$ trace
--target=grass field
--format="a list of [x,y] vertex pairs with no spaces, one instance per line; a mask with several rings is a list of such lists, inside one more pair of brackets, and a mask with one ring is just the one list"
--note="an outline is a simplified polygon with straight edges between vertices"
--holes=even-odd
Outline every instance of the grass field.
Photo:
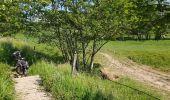
[[158,41],[121,41],[113,41],[106,44],[102,50],[102,52],[110,53],[117,56],[124,57],[128,58],[138,63],[149,65],[153,68],[159,70],[163,71],[168,72],[170,71],[170,40],[162,40]]
[[[157,41],[153,40],[149,40],[147,41],[112,41],[105,45],[103,49],[102,47],[102,52],[110,53],[120,57],[125,57],[134,61],[141,64],[145,64],[150,66],[155,69],[167,72],[170,72],[170,62],[169,64],[170,58],[170,40],[161,40]],[[27,37],[21,34],[17,34],[15,37],[15,38],[20,39],[27,41],[29,40],[29,44],[31,41],[31,45],[32,47],[35,46],[38,50],[36,51],[41,51],[46,54],[49,55],[54,56],[59,55],[59,52],[55,52],[58,51],[57,48],[54,49],[50,47],[51,46],[45,47],[48,45],[44,44],[40,44],[34,43],[37,42],[37,39],[33,38],[29,39],[25,38]],[[51,51],[51,53],[47,52],[50,51]],[[34,42],[32,42],[33,40]]]
[[[113,82],[111,81],[106,80],[102,80],[98,77],[83,73],[79,73],[79,75],[75,77],[71,76],[70,71],[70,66],[66,64],[60,64],[58,63],[62,63],[58,49],[45,44],[38,44],[34,42],[28,41],[25,42],[21,40],[14,39],[8,38],[10,39],[3,38],[0,42],[0,52],[1,60],[0,58],[1,63],[13,64],[9,61],[11,60],[9,56],[10,53],[17,49],[21,49],[26,55],[26,59],[27,59],[31,62],[32,62],[31,68],[29,71],[31,75],[39,74],[42,77],[43,81],[43,85],[46,89],[46,90],[51,92],[54,98],[59,99],[70,100],[68,99],[87,100],[97,100],[95,99],[102,100],[116,99],[119,100],[152,100],[159,99],[166,100],[170,99],[170,98],[167,93],[162,92],[162,93],[158,90],[152,89],[151,87],[147,86],[135,81],[128,78],[121,78],[118,80]],[[128,48],[124,48],[123,49],[123,45],[127,47],[125,43],[125,42],[115,43],[117,42],[112,42],[108,44],[107,44],[103,50],[103,51],[107,50],[107,52],[112,52],[115,50],[117,54],[121,55],[125,53],[128,58],[126,51],[130,50]],[[0,81],[0,86],[3,86],[3,90],[4,89],[9,92],[3,92],[0,94],[6,95],[10,95],[6,97],[9,97],[13,98],[13,95],[11,95],[13,92],[13,84],[10,78],[10,77],[8,77],[9,81],[6,81],[10,84],[4,84],[5,81]],[[136,45],[142,43],[140,42],[136,42],[136,44],[132,42],[127,44],[134,44],[132,47]],[[117,49],[110,49],[109,46],[111,47],[113,46],[117,48]],[[5,87],[12,87],[9,89],[5,89]],[[36,48],[34,51],[34,46],[36,46]],[[136,48],[136,50],[141,51],[137,48]],[[151,48],[149,49],[153,50],[155,49]],[[168,48],[164,48],[165,51]],[[161,46],[162,41],[159,45]],[[4,71],[5,73],[8,69]],[[120,44],[122,45],[117,45]],[[7,53],[8,55],[5,54]],[[9,76],[9,72],[8,75]]]

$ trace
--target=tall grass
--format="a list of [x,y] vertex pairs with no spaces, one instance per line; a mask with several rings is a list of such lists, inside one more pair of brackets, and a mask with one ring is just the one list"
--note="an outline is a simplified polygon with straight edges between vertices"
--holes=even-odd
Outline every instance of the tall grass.
[[11,73],[9,66],[5,64],[0,63],[0,100],[14,100],[15,95],[13,94],[15,93],[14,90],[14,85],[12,80]]
[[75,77],[73,78],[70,74],[70,69],[67,68],[69,68],[68,65],[58,66],[60,67],[55,68],[53,64],[50,64],[45,62],[41,62],[36,64],[30,69],[30,73],[33,74],[38,74],[42,77],[43,81],[43,84],[48,91],[52,92],[52,93],[55,98],[55,99],[68,100],[83,100],[81,99],[87,100],[91,100],[96,98],[97,99],[98,97],[98,100],[107,100],[113,98],[112,95],[108,95],[111,93],[103,93],[105,92],[101,89],[96,89],[98,88],[94,85],[96,84],[88,84],[84,81],[83,81],[85,78],[81,76],[81,78],[79,77]]
[[[21,50],[22,54],[22,56],[26,58],[30,65],[37,62],[38,61],[42,59],[45,59],[49,61],[53,61],[56,63],[60,62],[62,59],[59,55],[57,49],[53,47],[51,47],[45,44],[38,44],[31,42],[28,43],[27,41],[12,39],[14,38],[1,38],[0,41],[0,100],[13,100],[14,98],[14,89],[13,87],[14,85],[11,79],[13,79],[9,76],[11,75],[9,68],[11,68],[8,66],[15,66],[16,62],[14,58],[12,57],[12,53],[17,50]],[[49,52],[50,51],[52,52]]]
[[102,50],[104,52],[111,53],[118,56],[122,57],[126,57],[138,63],[139,63],[151,66],[152,68],[157,69],[163,71],[170,71],[170,62],[169,64],[170,58],[170,51],[169,53],[170,47],[170,40],[162,40],[158,41],[124,41],[122,42],[118,41],[114,41],[110,42],[106,45],[105,46]]
[[54,47],[49,46],[45,44],[37,44],[30,41],[29,42],[25,41],[25,42],[21,40],[18,40],[10,38],[1,38],[0,41],[0,62],[6,63],[12,66],[16,63],[15,59],[12,57],[12,53],[17,50],[20,50],[22,55],[22,56],[26,58],[30,65],[42,59],[45,59],[49,61],[53,61],[57,63],[58,63],[62,62],[62,58],[58,52],[58,49]]
[[[153,90],[151,90],[140,84],[127,78],[118,80],[118,81],[113,82],[105,80],[101,80],[101,79],[97,77],[91,76],[89,74],[81,73],[80,72],[78,76],[72,76],[70,73],[70,66],[65,64],[56,66],[55,64],[47,62],[48,61],[42,61],[42,59],[47,59],[45,60],[56,62],[61,62],[57,48],[50,47],[45,44],[37,44],[32,42],[26,43],[28,42],[19,41],[12,39],[11,39],[4,38],[0,40],[0,62],[11,64],[13,64],[11,61],[13,60],[10,55],[14,50],[18,49],[22,50],[23,53],[27,60],[33,64],[30,68],[29,73],[32,75],[39,74],[41,77],[43,81],[43,85],[47,91],[51,92],[53,96],[55,99],[68,100],[103,100],[111,100],[115,99],[122,100],[153,100],[158,98],[167,100],[170,99],[168,96],[165,96],[160,93]],[[152,44],[150,44],[143,49],[138,43],[130,43],[118,45],[119,44],[113,46],[117,46],[116,49],[110,48],[111,47],[112,47],[114,43],[109,43],[104,49],[104,50],[108,50],[113,53],[113,50],[116,50],[116,53],[123,55],[132,59],[132,53],[127,53],[128,50],[132,50],[136,52],[146,51],[146,47],[148,47]],[[13,87],[12,80],[11,82],[9,75],[11,74],[4,73],[8,75],[2,76],[2,80],[0,80],[0,87],[0,89],[2,85],[2,91],[9,91],[7,92],[2,92],[2,96],[0,95],[0,97],[6,97],[1,99],[4,100],[9,100],[10,98],[13,99],[13,95],[11,95],[13,90],[12,85]],[[156,46],[154,50],[152,46],[149,51],[154,51],[156,50]],[[127,84],[131,86],[131,87],[130,87],[119,83],[122,83]],[[132,46],[128,47],[127,44],[133,44]],[[10,71],[7,69],[2,73]],[[144,92],[138,91],[138,89],[144,91],[146,92]],[[167,51],[167,48],[162,49],[166,51]],[[138,44],[139,47],[134,47]],[[161,44],[159,48],[162,48]],[[110,45],[109,49],[107,46]],[[0,79],[1,79],[1,73],[0,75]],[[9,96],[4,96],[6,94]],[[130,88],[135,87],[134,89]],[[34,51],[34,47],[36,48]],[[126,49],[124,48],[127,47]],[[138,48],[140,47],[141,49]],[[2,65],[5,66],[7,65]],[[0,93],[1,94],[1,90]]]
[[[31,75],[39,74],[42,78],[43,82],[43,86],[45,87],[47,91],[51,92],[53,96],[55,99],[68,100],[111,100],[115,99],[122,100],[154,100],[159,98],[163,99],[168,100],[168,98],[153,90],[150,90],[144,87],[143,85],[126,78],[127,79],[121,79],[117,81],[113,82],[105,80],[101,80],[100,78],[91,76],[88,74],[83,73],[79,73],[78,76],[72,76],[70,73],[70,66],[65,64],[56,66],[52,63],[49,63],[42,61],[33,65],[29,71]],[[133,86],[129,87],[125,85],[120,84],[123,83]],[[137,89],[133,88],[131,87],[136,87]],[[145,92],[138,91],[141,90]]]

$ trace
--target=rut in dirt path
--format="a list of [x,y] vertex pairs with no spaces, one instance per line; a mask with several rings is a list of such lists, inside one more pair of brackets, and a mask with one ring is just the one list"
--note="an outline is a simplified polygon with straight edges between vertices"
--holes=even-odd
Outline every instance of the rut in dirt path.
[[14,79],[16,83],[15,86],[16,93],[17,97],[17,100],[51,100],[51,96],[46,93],[40,85],[41,84],[41,80],[39,76],[27,76],[29,77],[17,78]]
[[[107,57],[107,66],[110,66],[109,69],[105,69],[103,70],[107,71],[111,73],[116,73],[115,72],[120,74],[123,75],[128,76],[128,77],[139,81],[150,85],[160,89],[163,90],[170,92],[170,75],[162,72],[156,71],[152,69],[149,69],[148,66],[142,65],[140,65],[131,61],[120,61],[105,53],[101,53],[106,59]],[[115,70],[112,72],[111,69]]]

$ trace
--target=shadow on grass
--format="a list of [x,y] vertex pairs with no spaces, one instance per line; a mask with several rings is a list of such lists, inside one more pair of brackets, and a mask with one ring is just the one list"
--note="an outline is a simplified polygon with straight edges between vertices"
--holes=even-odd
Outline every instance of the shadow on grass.
[[160,99],[148,93],[135,88],[127,85],[125,84],[120,83],[115,81],[111,81],[114,82],[116,84],[120,85],[121,86],[125,86],[123,87],[129,88],[135,91],[139,94],[145,94],[147,96],[152,98],[156,100],[160,100]]
[[96,91],[94,94],[89,91],[90,92],[86,92],[86,93],[82,99],[83,100],[114,100],[115,98],[111,93],[106,95],[107,94],[105,94],[100,91]]
[[[15,66],[16,62],[15,58],[13,56],[12,58],[12,53],[17,50],[21,50],[21,54],[23,58],[24,56],[29,63],[29,65],[33,65],[32,64],[37,62],[38,61],[43,59],[44,60],[51,61],[57,64],[62,63],[64,63],[63,57],[61,56],[57,53],[53,55],[50,55],[44,53],[40,51],[35,50],[29,46],[26,45],[22,46],[21,47],[21,48],[14,47],[12,43],[10,42],[4,42],[0,43],[0,62],[6,63],[10,65],[11,66]],[[50,54],[50,50],[49,53]]]

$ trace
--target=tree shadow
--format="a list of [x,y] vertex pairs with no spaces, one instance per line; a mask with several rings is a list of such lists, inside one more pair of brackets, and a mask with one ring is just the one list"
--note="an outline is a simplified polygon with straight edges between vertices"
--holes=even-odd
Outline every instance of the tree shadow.
[[107,94],[103,93],[102,91],[98,90],[99,91],[95,91],[95,93],[91,93],[91,91],[86,91],[85,95],[83,96],[82,100],[112,100],[116,99],[111,93]]
[[36,61],[44,60],[51,61],[57,64],[62,63],[64,63],[63,57],[61,56],[57,53],[53,55],[49,55],[44,53],[40,51],[35,50],[29,46],[25,45],[20,48],[14,47],[12,43],[13,42],[2,42],[0,45],[0,62],[6,63],[10,65],[11,66],[15,66],[16,62],[15,58],[12,55],[13,52],[17,50],[20,50],[21,52],[22,57],[25,57],[26,59],[29,63],[29,65],[33,65],[31,64],[38,62]]

